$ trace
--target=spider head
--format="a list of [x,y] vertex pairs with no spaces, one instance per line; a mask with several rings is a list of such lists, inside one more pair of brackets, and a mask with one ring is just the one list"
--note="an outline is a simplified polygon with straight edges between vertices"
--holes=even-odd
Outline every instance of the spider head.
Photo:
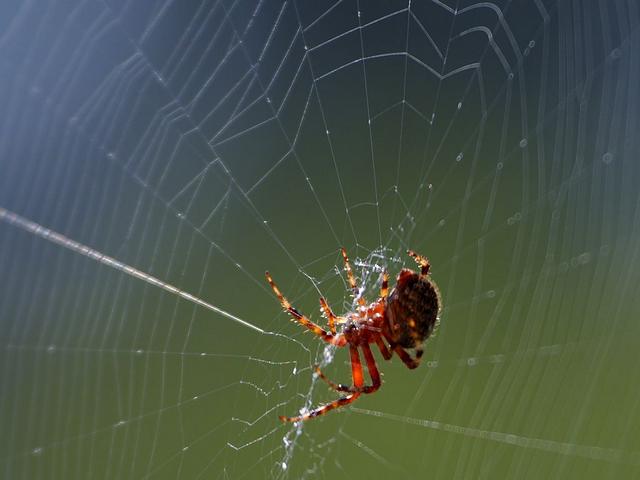
[[423,343],[433,332],[438,322],[438,317],[441,303],[438,288],[427,275],[421,275],[409,269],[402,269],[397,279],[396,285],[387,300],[385,329],[394,343],[404,348],[414,348]]

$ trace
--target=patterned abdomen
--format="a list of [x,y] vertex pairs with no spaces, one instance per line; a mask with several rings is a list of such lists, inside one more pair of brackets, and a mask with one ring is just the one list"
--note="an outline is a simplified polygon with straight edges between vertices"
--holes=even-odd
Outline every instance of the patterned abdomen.
[[426,276],[424,276],[403,268],[398,277],[396,286],[388,298],[386,313],[389,331],[394,343],[404,348],[413,348],[418,346],[426,340],[433,332],[437,324],[440,306],[440,298],[437,286]]

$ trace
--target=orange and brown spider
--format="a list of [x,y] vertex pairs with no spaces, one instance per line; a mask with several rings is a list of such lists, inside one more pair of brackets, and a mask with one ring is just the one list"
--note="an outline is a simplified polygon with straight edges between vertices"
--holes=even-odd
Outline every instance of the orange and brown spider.
[[[316,373],[334,390],[348,394],[330,403],[295,417],[280,416],[281,421],[296,422],[322,415],[334,409],[350,404],[362,394],[377,392],[382,382],[369,344],[376,343],[384,359],[390,360],[394,351],[408,368],[413,369],[417,367],[423,354],[422,344],[432,334],[438,323],[441,301],[439,290],[429,275],[430,264],[426,258],[410,250],[406,252],[421,266],[421,274],[405,268],[400,271],[394,288],[389,295],[387,271],[383,272],[380,296],[376,301],[368,305],[359,292],[346,251],[341,249],[349,283],[358,303],[357,309],[340,317],[335,315],[324,298],[320,298],[321,310],[328,321],[329,331],[323,329],[293,307],[276,286],[270,274],[266,271],[266,278],[283,307],[297,321],[326,342],[339,347],[349,346],[353,385],[336,384],[330,380],[316,367]],[[362,365],[358,348],[362,349],[371,380],[371,385],[365,385]],[[345,324],[342,333],[337,332],[336,323]],[[414,359],[405,349],[415,349]]]

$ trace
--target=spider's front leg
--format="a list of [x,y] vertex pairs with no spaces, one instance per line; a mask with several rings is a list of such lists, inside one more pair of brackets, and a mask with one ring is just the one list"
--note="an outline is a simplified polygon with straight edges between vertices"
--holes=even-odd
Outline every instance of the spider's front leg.
[[265,272],[267,280],[285,310],[287,310],[294,319],[307,328],[326,342],[339,346],[344,346],[346,341],[343,335],[338,335],[334,333],[329,333],[310,320],[291,305],[289,301],[282,294],[274,282],[269,272]]
[[350,262],[344,247],[342,247],[341,252],[344,262],[348,280],[351,288],[353,292],[354,298],[356,298],[359,305],[363,307],[366,303],[366,300],[361,296],[359,294],[359,289],[356,282]]
[[350,345],[350,354],[352,365],[352,375],[354,384],[353,388],[353,392],[330,403],[315,409],[305,414],[295,417],[291,417],[279,416],[280,420],[287,422],[295,422],[307,420],[327,413],[334,409],[348,405],[357,399],[361,394],[364,382],[363,369],[356,346]]
[[321,309],[326,318],[327,318],[330,330],[333,335],[337,334],[335,326],[336,322],[341,321],[333,312],[323,297],[320,298]]

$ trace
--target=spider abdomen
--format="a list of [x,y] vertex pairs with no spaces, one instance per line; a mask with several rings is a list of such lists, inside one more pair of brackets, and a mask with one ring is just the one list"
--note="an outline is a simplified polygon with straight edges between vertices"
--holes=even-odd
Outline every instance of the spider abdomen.
[[440,306],[440,297],[437,287],[428,276],[419,274],[407,269],[403,269],[398,277],[396,286],[388,298],[386,312],[388,332],[394,343],[404,348],[415,348],[424,342],[433,332],[437,324]]

